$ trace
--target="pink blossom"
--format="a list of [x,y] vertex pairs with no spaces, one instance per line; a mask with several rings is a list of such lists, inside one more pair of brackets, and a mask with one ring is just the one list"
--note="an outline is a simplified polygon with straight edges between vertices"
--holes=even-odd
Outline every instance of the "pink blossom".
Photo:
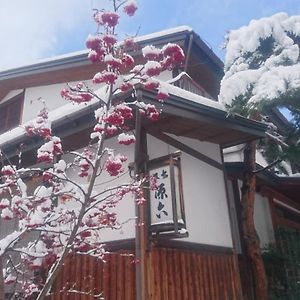
[[91,50],[88,55],[89,60],[93,63],[98,62],[99,62],[100,58],[97,52],[93,50]]
[[140,102],[139,105],[142,111],[144,111],[145,116],[152,121],[154,121],[158,120],[159,116],[159,113],[155,106],[151,104],[146,104],[142,102]]
[[178,44],[169,43],[163,47],[162,50],[164,57],[164,61],[163,59],[162,65],[164,69],[172,70],[173,69],[175,65],[179,65],[179,64],[183,63],[183,62],[185,58],[184,53],[180,46],[176,45]]
[[45,182],[49,182],[50,183],[53,179],[53,175],[52,174],[48,172],[44,172],[43,175],[43,181]]
[[109,123],[110,125],[119,126],[123,125],[124,123],[124,117],[120,114],[117,112],[115,111],[111,113],[105,118],[105,122]]
[[137,44],[135,43],[133,38],[129,37],[125,39],[124,39],[123,43],[123,47],[127,50],[137,49],[135,48],[137,48]]
[[127,120],[128,119],[134,118],[133,117],[132,108],[127,105],[123,103],[121,104],[119,104],[115,106],[115,110],[119,112],[123,117],[123,118]]
[[159,113],[157,112],[151,112],[148,117],[149,120],[153,121],[157,121],[159,117]]
[[86,47],[90,49],[95,51],[100,47],[102,43],[102,38],[101,40],[100,36],[96,35],[89,35],[86,41]]
[[0,209],[4,209],[8,207],[9,207],[10,203],[8,199],[4,198],[2,200],[1,198],[0,205]]
[[5,176],[10,176],[15,174],[15,168],[13,166],[7,165],[8,166],[3,166],[1,170],[1,174]]
[[166,89],[165,89],[161,87],[160,87],[156,97],[159,101],[164,101],[168,99],[169,95]]
[[144,67],[145,71],[146,74],[150,77],[154,76],[158,76],[160,73],[162,68],[160,63],[155,61],[148,61],[145,65]]
[[118,77],[114,72],[104,71],[101,74],[100,72],[96,74],[95,75],[93,79],[93,83],[97,84],[99,83],[114,84]]
[[117,176],[124,171],[122,167],[123,163],[124,162],[128,159],[125,157],[120,155],[114,156],[115,155],[110,155],[106,162],[105,166],[105,170],[109,173],[110,176]]
[[116,214],[114,213],[107,213],[102,215],[98,218],[101,225],[108,226],[112,227],[116,225]]
[[164,101],[168,99],[169,95],[168,93],[163,92],[159,91],[161,92],[158,92],[156,98],[160,101]]
[[38,149],[38,152],[37,157],[39,162],[44,162],[49,163],[53,162],[54,157],[55,157],[62,154],[62,149],[61,142],[60,138],[56,137],[51,137],[51,140],[47,142]]
[[110,126],[107,126],[106,133],[107,136],[112,136],[117,133],[118,130],[116,126],[112,125],[108,125]]
[[93,97],[90,93],[81,91],[71,91],[67,89],[63,89],[61,92],[61,96],[67,100],[74,101],[72,102],[78,103],[89,102]]
[[114,55],[110,54],[107,54],[104,59],[104,62],[112,68],[115,69],[119,69],[122,64],[122,60],[119,59],[112,56]]
[[11,274],[10,274],[5,278],[5,282],[4,280],[5,284],[7,284],[8,285],[16,282],[17,278]]
[[118,136],[118,140],[119,144],[128,145],[133,144],[131,143],[135,143],[136,140],[134,135],[122,133]]
[[88,172],[90,167],[90,164],[86,161],[88,160],[82,159],[81,159],[79,163],[80,170],[79,175],[81,177],[86,177],[88,176]]
[[146,89],[153,90],[159,87],[159,82],[154,80],[148,79],[150,80],[148,80],[144,83],[143,84]]
[[49,267],[53,265],[53,264],[56,260],[57,259],[57,255],[53,253],[48,253],[45,257],[43,261],[45,265]]
[[128,82],[127,83],[126,82],[122,83],[122,84],[120,88],[121,91],[124,92],[125,92],[133,88],[133,84]]
[[117,39],[115,35],[107,34],[102,37],[102,38],[105,43],[109,46],[110,46],[114,45],[117,41]]
[[100,25],[105,25],[109,27],[114,27],[118,24],[119,16],[119,15],[114,12],[97,12],[94,16],[95,21]]
[[128,54],[124,54],[122,58],[122,61],[126,68],[130,67],[134,64],[134,60],[132,56]]
[[12,220],[13,218],[13,212],[8,208],[6,208],[2,210],[1,214],[1,218],[4,220]]
[[148,60],[159,60],[161,55],[161,50],[153,46],[149,45],[142,49],[143,56]]
[[135,13],[138,7],[137,8],[137,4],[136,1],[132,0],[130,1],[128,1],[124,7],[124,9],[123,9],[125,13],[129,16],[133,16]]

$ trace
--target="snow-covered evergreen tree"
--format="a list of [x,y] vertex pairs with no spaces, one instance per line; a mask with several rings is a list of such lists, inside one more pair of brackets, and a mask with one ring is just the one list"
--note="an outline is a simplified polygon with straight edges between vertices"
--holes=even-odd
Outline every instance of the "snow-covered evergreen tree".
[[[288,174],[299,172],[300,152],[299,148],[300,100],[300,16],[289,17],[286,13],[279,13],[270,17],[251,21],[248,26],[244,26],[236,30],[230,31],[226,39],[225,75],[222,81],[219,100],[228,106],[229,112],[233,112],[265,122],[269,124],[268,138],[260,146],[269,163],[277,160],[288,162],[292,168],[287,168],[285,163],[277,165],[278,170]],[[283,110],[288,116],[289,124],[281,125],[273,120],[272,116],[277,109]]]

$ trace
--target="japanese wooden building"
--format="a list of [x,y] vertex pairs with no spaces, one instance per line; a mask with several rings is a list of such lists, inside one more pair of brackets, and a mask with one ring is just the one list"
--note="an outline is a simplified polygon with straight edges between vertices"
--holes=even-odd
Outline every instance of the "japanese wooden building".
[[[228,179],[233,179],[233,169],[229,169],[231,177],[227,178],[223,154],[223,149],[264,137],[265,125],[237,116],[228,116],[224,108],[217,100],[220,80],[223,74],[222,63],[203,41],[189,27],[185,26],[138,38],[140,46],[151,44],[158,47],[168,42],[173,42],[182,46],[186,55],[186,63],[183,69],[176,72],[164,72],[161,77],[171,97],[162,107],[162,114],[157,122],[149,123],[136,116],[135,129],[137,140],[136,146],[128,147],[125,153],[139,172],[157,174],[160,183],[165,188],[158,193],[146,193],[147,203],[137,207],[133,199],[120,203],[117,210],[118,218],[125,223],[120,230],[103,232],[103,242],[110,253],[105,262],[90,257],[75,254],[69,257],[52,290],[51,300],[82,299],[139,300],[151,299],[160,300],[173,299],[202,300],[243,300],[241,273],[238,256],[241,252],[236,208],[232,196],[233,190],[227,187]],[[26,136],[20,128],[12,128],[35,117],[38,108],[33,99],[43,96],[52,116],[53,131],[62,138],[64,148],[73,150],[84,147],[89,139],[90,129],[94,121],[93,104],[70,110],[69,115],[59,114],[60,110],[65,104],[59,94],[66,83],[85,80],[89,83],[99,66],[88,63],[87,53],[85,51],[19,68],[0,72],[0,115],[5,115],[7,119],[0,119],[3,132],[0,136],[0,150],[13,159],[16,154],[16,145],[27,144],[22,159],[27,166],[34,164],[34,150],[41,144],[40,140]],[[284,195],[275,204],[284,199],[284,205],[291,201],[293,181],[282,180],[280,191]],[[261,193],[271,204],[280,186],[267,186],[262,178]],[[148,103],[156,103],[155,93],[136,86],[138,96]],[[10,230],[2,221],[0,232],[2,237]],[[136,217],[143,226],[135,226],[135,222],[124,222]],[[283,222],[282,218],[272,214],[272,222]],[[125,100],[131,97],[130,92],[117,95]],[[113,148],[120,147],[109,138],[107,145]],[[81,294],[72,294],[72,289],[81,290]],[[141,53],[136,51],[137,60],[142,59]]]

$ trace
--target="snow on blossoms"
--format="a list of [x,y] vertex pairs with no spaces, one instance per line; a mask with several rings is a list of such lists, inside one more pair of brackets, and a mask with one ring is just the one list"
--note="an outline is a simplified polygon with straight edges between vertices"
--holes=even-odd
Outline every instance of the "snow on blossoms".
[[112,176],[117,176],[124,171],[123,167],[123,163],[128,159],[124,156],[119,154],[119,155],[110,154],[105,164],[105,168],[109,175]]
[[[66,132],[71,135],[61,138],[53,134],[57,128],[52,128],[46,106],[41,110],[35,120],[27,124],[25,128],[27,134],[37,136],[36,140],[43,143],[37,150],[37,168],[20,169],[12,165],[3,166],[1,170],[0,201],[0,213],[3,220],[17,219],[19,225],[15,233],[0,241],[1,254],[10,256],[14,249],[18,258],[17,263],[9,261],[4,278],[6,283],[11,284],[17,282],[21,284],[26,297],[41,290],[47,292],[50,288],[51,276],[56,276],[55,269],[64,264],[64,258],[71,253],[84,253],[102,259],[105,252],[101,243],[102,228],[120,229],[123,223],[118,220],[118,215],[114,210],[119,202],[133,197],[137,204],[143,204],[145,200],[143,190],[144,179],[125,175],[127,157],[121,152],[127,145],[129,154],[132,146],[136,142],[134,121],[137,113],[151,121],[157,121],[161,111],[153,104],[149,104],[138,96],[137,88],[143,87],[154,92],[158,101],[162,102],[168,99],[168,92],[158,79],[161,74],[183,64],[185,54],[178,45],[171,43],[161,48],[151,45],[142,48],[136,43],[134,38],[128,37],[122,42],[118,41],[117,29],[121,16],[132,17],[138,9],[137,2],[133,0],[123,1],[111,0],[112,9],[97,10],[93,17],[97,26],[97,32],[87,38],[86,45],[89,50],[88,58],[93,64],[97,72],[93,77],[91,86],[84,82],[68,84],[61,92],[61,97],[78,107],[70,120],[80,115],[80,128],[74,129],[71,125]],[[50,280],[36,276],[31,278],[26,277],[27,272],[36,273],[42,266],[45,271],[52,270],[48,275]],[[94,112],[94,124],[90,123],[90,112]],[[90,141],[85,141],[87,130],[90,130]],[[73,131],[80,140],[74,140]],[[111,142],[117,149],[110,149]],[[85,147],[80,150],[74,150],[78,147]],[[20,154],[20,165],[23,158]],[[39,239],[33,239],[38,235]]]
[[44,144],[38,149],[37,156],[39,162],[41,162],[52,163],[57,156],[62,154],[62,147],[60,138],[58,137],[53,136],[49,141]]
[[49,121],[48,112],[46,108],[43,108],[38,114],[36,119],[33,121],[29,122],[29,124],[25,126],[25,129],[28,135],[38,135],[46,139],[50,137],[52,133],[51,130],[51,122]]
[[133,16],[138,8],[137,6],[137,2],[134,0],[130,0],[129,2],[128,0],[124,7],[124,9],[123,9],[125,13],[129,16]]

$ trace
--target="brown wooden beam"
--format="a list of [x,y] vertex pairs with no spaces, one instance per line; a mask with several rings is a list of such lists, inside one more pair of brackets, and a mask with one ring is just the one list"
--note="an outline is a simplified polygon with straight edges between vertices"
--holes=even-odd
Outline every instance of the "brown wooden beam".
[[280,201],[289,206],[298,210],[300,210],[300,205],[292,200],[286,196],[277,191],[274,190],[274,189],[267,187],[262,187],[260,191],[263,196],[272,197],[273,199],[275,198]]
[[[147,298],[146,261],[147,237],[146,226],[145,228],[146,220],[146,204],[138,204],[136,201],[136,229],[135,258],[136,262],[135,266],[136,274],[136,300],[146,300]],[[136,132],[135,155],[135,162],[134,173],[137,178],[143,176],[144,170],[143,162],[146,154],[144,153],[148,147],[145,147],[146,137],[146,133],[142,129],[141,120],[141,116],[140,112],[138,108],[136,108],[135,114],[136,112],[135,126]],[[138,90],[138,94],[137,96],[138,100],[142,100],[142,92]]]
[[211,166],[223,171],[223,165],[220,163],[203,154],[188,146],[169,136],[161,132],[156,131],[148,130],[148,133],[158,139],[166,143],[171,145],[176,148],[200,160]]

